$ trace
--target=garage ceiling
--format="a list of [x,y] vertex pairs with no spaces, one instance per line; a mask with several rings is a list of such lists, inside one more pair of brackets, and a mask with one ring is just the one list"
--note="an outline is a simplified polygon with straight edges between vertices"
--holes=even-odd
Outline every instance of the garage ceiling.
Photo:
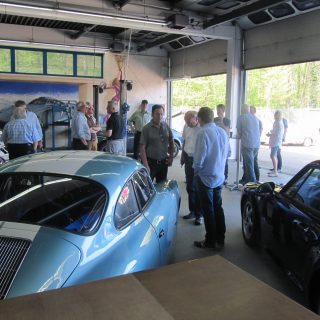
[[[21,27],[42,28],[58,30],[75,43],[83,37],[104,40],[105,46],[116,52],[126,51],[130,37],[132,49],[141,52],[153,48],[162,48],[170,52],[197,45],[218,38],[224,38],[229,27],[236,24],[246,30],[277,21],[290,18],[320,8],[320,0],[294,0],[290,1],[268,0],[175,0],[171,1],[149,0],[93,0],[89,1],[77,0],[52,1],[54,0],[32,1],[14,0],[16,1],[0,1],[0,29],[14,25]],[[9,40],[10,34],[6,38],[1,40]]]

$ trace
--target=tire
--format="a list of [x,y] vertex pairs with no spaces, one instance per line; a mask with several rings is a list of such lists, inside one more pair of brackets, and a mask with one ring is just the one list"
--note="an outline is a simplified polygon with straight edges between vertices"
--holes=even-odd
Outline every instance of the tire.
[[305,147],[309,147],[312,146],[313,142],[312,138],[308,137],[304,139],[303,144]]
[[257,217],[254,211],[252,202],[248,199],[246,199],[242,207],[241,213],[242,217],[242,232],[244,240],[248,245],[253,247],[257,246],[258,232],[258,222]]
[[101,141],[98,145],[98,151],[106,152],[106,150],[107,140],[105,140]]
[[180,150],[180,146],[175,140],[174,142],[174,147],[173,158],[175,158],[178,154]]

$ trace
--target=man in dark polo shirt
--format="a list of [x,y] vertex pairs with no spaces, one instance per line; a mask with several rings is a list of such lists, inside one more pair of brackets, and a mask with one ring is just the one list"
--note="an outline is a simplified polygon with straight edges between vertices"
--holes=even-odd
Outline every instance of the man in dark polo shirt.
[[124,147],[123,135],[124,127],[124,122],[123,118],[119,113],[119,106],[118,102],[114,101],[108,101],[107,112],[111,115],[108,120],[106,130],[106,137],[108,138],[106,147],[106,151],[110,153],[121,155],[126,155]]
[[167,179],[168,166],[171,166],[173,161],[173,153],[174,147],[172,131],[167,124],[163,121],[164,109],[162,105],[154,105],[152,108],[152,120],[142,128],[140,143],[140,154],[143,165],[149,170],[152,180],[156,177],[156,183]]

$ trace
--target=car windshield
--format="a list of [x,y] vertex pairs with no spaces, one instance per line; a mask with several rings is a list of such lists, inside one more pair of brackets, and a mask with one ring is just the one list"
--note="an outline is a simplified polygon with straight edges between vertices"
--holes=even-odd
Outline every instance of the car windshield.
[[93,231],[101,219],[107,198],[106,192],[101,185],[87,179],[80,179],[76,177],[52,175],[32,174],[27,173],[15,174],[4,174],[0,175],[0,221],[17,222],[52,227],[78,233],[87,233]]

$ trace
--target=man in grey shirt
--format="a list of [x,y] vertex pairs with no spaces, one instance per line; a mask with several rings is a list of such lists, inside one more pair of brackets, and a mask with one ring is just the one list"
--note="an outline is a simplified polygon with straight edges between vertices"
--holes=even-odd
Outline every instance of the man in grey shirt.
[[172,131],[167,124],[163,121],[164,109],[162,105],[154,105],[152,108],[152,120],[143,127],[140,142],[140,152],[142,163],[148,170],[152,179],[156,178],[156,183],[167,179],[168,166],[171,166],[173,161],[173,153],[174,147]]
[[[260,146],[260,134],[259,119],[249,112],[249,105],[243,105],[241,110],[241,114],[238,119],[237,124],[237,129],[238,137],[241,141],[241,148],[243,159],[244,175],[244,179],[243,183],[252,182],[256,182],[257,180],[256,174],[258,165],[257,161],[257,157]],[[256,170],[253,169],[256,167]]]
[[151,114],[147,111],[148,101],[146,100],[142,100],[139,110],[135,111],[131,116],[128,121],[129,121],[129,124],[134,124],[135,135],[134,136],[134,159],[138,159],[139,154],[139,150],[140,140],[142,129],[145,125],[151,121]]

